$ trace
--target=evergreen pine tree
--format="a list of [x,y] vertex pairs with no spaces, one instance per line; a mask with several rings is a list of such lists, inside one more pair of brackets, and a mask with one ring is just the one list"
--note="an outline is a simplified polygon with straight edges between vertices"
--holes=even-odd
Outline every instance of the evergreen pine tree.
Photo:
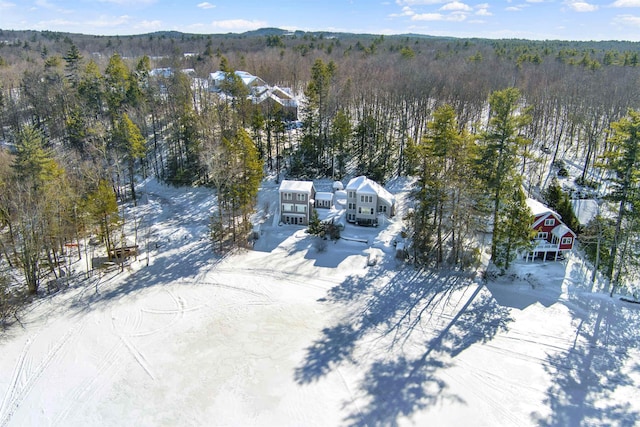
[[638,231],[636,226],[638,222],[640,199],[640,111],[630,110],[627,116],[612,124],[612,133],[609,139],[608,151],[603,156],[605,161],[603,165],[613,176],[610,187],[612,191],[606,197],[617,204],[617,214],[614,231],[610,248],[610,255],[605,274],[610,283],[610,291],[612,295],[625,273],[624,267],[630,256],[637,256],[633,251],[621,250],[621,246],[626,249],[630,240],[636,240]]
[[526,198],[518,179],[516,185],[507,192],[507,201],[504,207],[500,212],[499,220],[494,230],[494,234],[493,238],[496,246],[496,255],[493,259],[493,263],[507,271],[515,258],[519,250],[526,250],[530,247],[535,236],[535,232],[531,227],[533,219],[532,213],[526,203]]
[[492,260],[497,259],[497,246],[501,239],[495,239],[495,230],[504,227],[498,222],[506,216],[501,215],[501,210],[508,199],[509,193],[516,178],[516,169],[518,157],[522,149],[531,142],[522,135],[523,130],[531,121],[529,110],[522,108],[520,100],[521,96],[518,88],[510,88],[491,93],[489,100],[490,108],[490,117],[488,127],[480,136],[479,140],[481,153],[478,165],[478,172],[482,177],[489,192],[493,207],[492,220],[494,232],[491,249]]

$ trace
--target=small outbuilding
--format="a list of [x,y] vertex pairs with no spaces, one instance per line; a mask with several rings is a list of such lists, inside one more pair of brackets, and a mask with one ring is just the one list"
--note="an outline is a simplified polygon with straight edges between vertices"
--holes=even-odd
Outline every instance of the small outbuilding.
[[315,207],[318,208],[322,208],[329,209],[332,207],[333,203],[333,193],[329,192],[316,192],[315,197]]

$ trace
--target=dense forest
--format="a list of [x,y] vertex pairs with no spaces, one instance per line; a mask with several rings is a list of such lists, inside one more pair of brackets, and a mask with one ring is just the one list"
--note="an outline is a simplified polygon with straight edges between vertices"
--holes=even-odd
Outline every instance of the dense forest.
[[[504,270],[531,240],[530,217],[524,198],[539,198],[558,211],[579,236],[584,252],[616,291],[634,292],[639,246],[640,166],[640,44],[620,41],[592,42],[460,39],[408,35],[394,36],[292,32],[268,29],[243,34],[199,35],[165,32],[135,36],[113,37],[28,31],[0,31],[0,270],[0,317],[7,317],[22,296],[37,294],[43,281],[60,276],[61,254],[76,249],[78,257],[88,257],[89,244],[101,244],[110,256],[125,245],[123,203],[137,203],[136,182],[150,175],[173,185],[204,185],[216,190],[218,206],[211,220],[211,240],[219,252],[245,243],[258,189],[263,175],[341,179],[361,173],[383,183],[400,176],[415,180],[414,205],[405,218],[414,262],[426,267],[471,268],[489,240],[492,263]],[[273,85],[290,88],[303,100],[299,115],[301,127],[292,131],[278,107],[266,110],[253,104],[234,70],[245,70]],[[578,224],[569,205],[570,198],[595,198],[603,211],[590,224]],[[227,73],[221,93],[210,91],[204,82],[216,69]],[[162,67],[170,73],[153,73]]]

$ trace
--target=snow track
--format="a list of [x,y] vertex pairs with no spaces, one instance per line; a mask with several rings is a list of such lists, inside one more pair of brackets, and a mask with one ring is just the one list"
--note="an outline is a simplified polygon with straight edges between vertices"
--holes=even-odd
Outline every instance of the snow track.
[[37,366],[32,367],[32,358],[30,354],[30,349],[34,340],[29,340],[23,349],[15,366],[13,377],[10,383],[10,386],[3,399],[2,410],[0,413],[0,427],[7,426],[14,413],[20,406],[22,402],[28,395],[36,383],[56,357],[63,355],[67,350],[68,343],[72,338],[76,337],[85,324],[81,322],[67,331],[58,341],[49,347],[49,349]]
[[62,409],[55,417],[52,423],[55,426],[63,426],[67,425],[66,419],[69,415],[82,409],[84,405],[92,401],[100,388],[104,385],[104,381],[109,377],[117,374],[120,369],[121,371],[120,360],[123,344],[121,343],[115,343],[107,353],[102,355],[102,358],[94,374],[86,378],[76,387],[67,394],[64,399],[64,405]]
[[[382,229],[360,228],[351,231],[381,245],[385,254],[378,265],[366,268],[365,246],[339,241],[320,253],[299,227],[264,225],[256,251],[242,251],[221,259],[214,256],[201,237],[215,199],[209,190],[166,187],[150,182],[137,209],[136,218],[144,218],[147,235],[160,244],[143,257],[121,270],[80,282],[32,304],[23,316],[24,329],[17,328],[0,343],[0,426],[213,425],[308,426],[312,427],[360,425],[449,425],[505,426],[562,425],[567,418],[575,425],[634,425],[640,417],[637,335],[627,332],[640,329],[636,307],[626,308],[609,299],[571,293],[580,285],[571,281],[573,265],[546,263],[537,282],[546,284],[533,290],[526,281],[481,287],[462,276],[419,270],[396,262],[390,242],[401,232],[401,220]],[[625,414],[613,411],[598,421],[601,407],[624,407]],[[606,377],[597,375],[596,364],[602,364]],[[271,196],[277,194],[277,186],[271,186]],[[536,269],[529,263],[526,273]]]

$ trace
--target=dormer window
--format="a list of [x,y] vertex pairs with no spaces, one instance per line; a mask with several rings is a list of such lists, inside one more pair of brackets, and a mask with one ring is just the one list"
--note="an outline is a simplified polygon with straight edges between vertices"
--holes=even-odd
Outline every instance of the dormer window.
[[544,225],[547,226],[551,226],[555,225],[555,219],[553,218],[547,218],[546,220],[545,218]]

